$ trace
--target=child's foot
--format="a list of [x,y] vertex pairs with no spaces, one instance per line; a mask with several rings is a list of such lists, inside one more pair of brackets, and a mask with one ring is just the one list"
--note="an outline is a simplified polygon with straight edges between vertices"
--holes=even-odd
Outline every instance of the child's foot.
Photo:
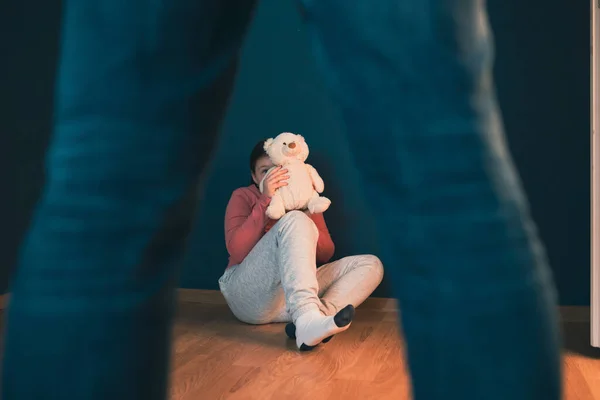
[[349,328],[355,313],[355,309],[352,305],[348,305],[337,313],[335,316],[325,316],[319,312],[309,312],[302,315],[297,319],[295,324],[293,323],[288,324],[285,329],[286,333],[290,338],[295,339],[298,347],[301,351],[306,351],[311,350],[320,343],[327,343],[334,335],[342,332]]
[[293,322],[289,323],[285,326],[285,332],[290,339],[296,339],[296,328]]
[[[294,324],[295,323],[288,323],[285,328],[285,331],[287,335],[290,339],[296,339],[296,328]],[[323,343],[328,343],[333,337],[333,335],[326,338],[321,342]]]

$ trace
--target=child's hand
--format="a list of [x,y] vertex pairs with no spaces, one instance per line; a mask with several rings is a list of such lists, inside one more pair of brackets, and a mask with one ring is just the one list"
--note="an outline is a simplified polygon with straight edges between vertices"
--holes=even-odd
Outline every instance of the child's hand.
[[289,185],[287,181],[289,179],[288,170],[279,166],[270,171],[264,179],[263,186],[263,193],[270,198],[272,198],[278,188]]

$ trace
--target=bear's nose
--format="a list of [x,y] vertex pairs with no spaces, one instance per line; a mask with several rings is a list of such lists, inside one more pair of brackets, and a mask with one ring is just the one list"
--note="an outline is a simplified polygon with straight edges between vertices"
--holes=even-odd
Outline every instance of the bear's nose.
[[297,145],[293,142],[292,142],[288,144],[288,146],[290,149],[294,149],[296,146]]

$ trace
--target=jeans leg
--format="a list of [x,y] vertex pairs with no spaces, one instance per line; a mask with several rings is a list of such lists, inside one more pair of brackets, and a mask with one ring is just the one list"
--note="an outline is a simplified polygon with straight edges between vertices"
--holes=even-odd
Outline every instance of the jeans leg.
[[364,189],[373,208],[385,247],[384,264],[401,306],[401,318],[416,399],[557,400],[561,395],[561,365],[555,289],[543,248],[532,221],[517,173],[506,146],[500,114],[496,102],[492,80],[493,41],[483,0],[383,0],[379,1],[303,0],[304,14],[314,45],[314,51],[329,88],[342,110],[353,155],[364,180]]
[[47,162],[47,183],[23,248],[16,276],[12,284],[2,374],[2,398],[6,400],[64,399],[91,400],[150,400],[166,398],[170,335],[178,263],[191,222],[200,176],[213,147],[232,86],[240,44],[254,5],[252,1],[235,0],[219,1],[185,0],[159,1],[137,0],[66,0],[57,91],[55,131]]

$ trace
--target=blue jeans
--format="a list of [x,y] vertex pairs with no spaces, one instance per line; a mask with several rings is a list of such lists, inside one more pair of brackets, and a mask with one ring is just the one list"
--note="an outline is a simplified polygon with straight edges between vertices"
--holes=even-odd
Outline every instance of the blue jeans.
[[[65,5],[54,136],[48,156],[47,184],[22,251],[20,263],[12,288],[3,371],[2,399],[152,400],[165,398],[177,265],[192,218],[200,177],[216,138],[231,88],[241,43],[255,4],[249,0],[171,0],[66,0]],[[552,278],[506,145],[492,82],[492,37],[481,0],[304,0],[302,11],[314,45],[314,53],[331,92],[342,108],[348,137],[383,239],[388,276],[399,300],[415,399],[557,400],[561,395],[560,346]],[[403,264],[394,264],[401,253]]]

